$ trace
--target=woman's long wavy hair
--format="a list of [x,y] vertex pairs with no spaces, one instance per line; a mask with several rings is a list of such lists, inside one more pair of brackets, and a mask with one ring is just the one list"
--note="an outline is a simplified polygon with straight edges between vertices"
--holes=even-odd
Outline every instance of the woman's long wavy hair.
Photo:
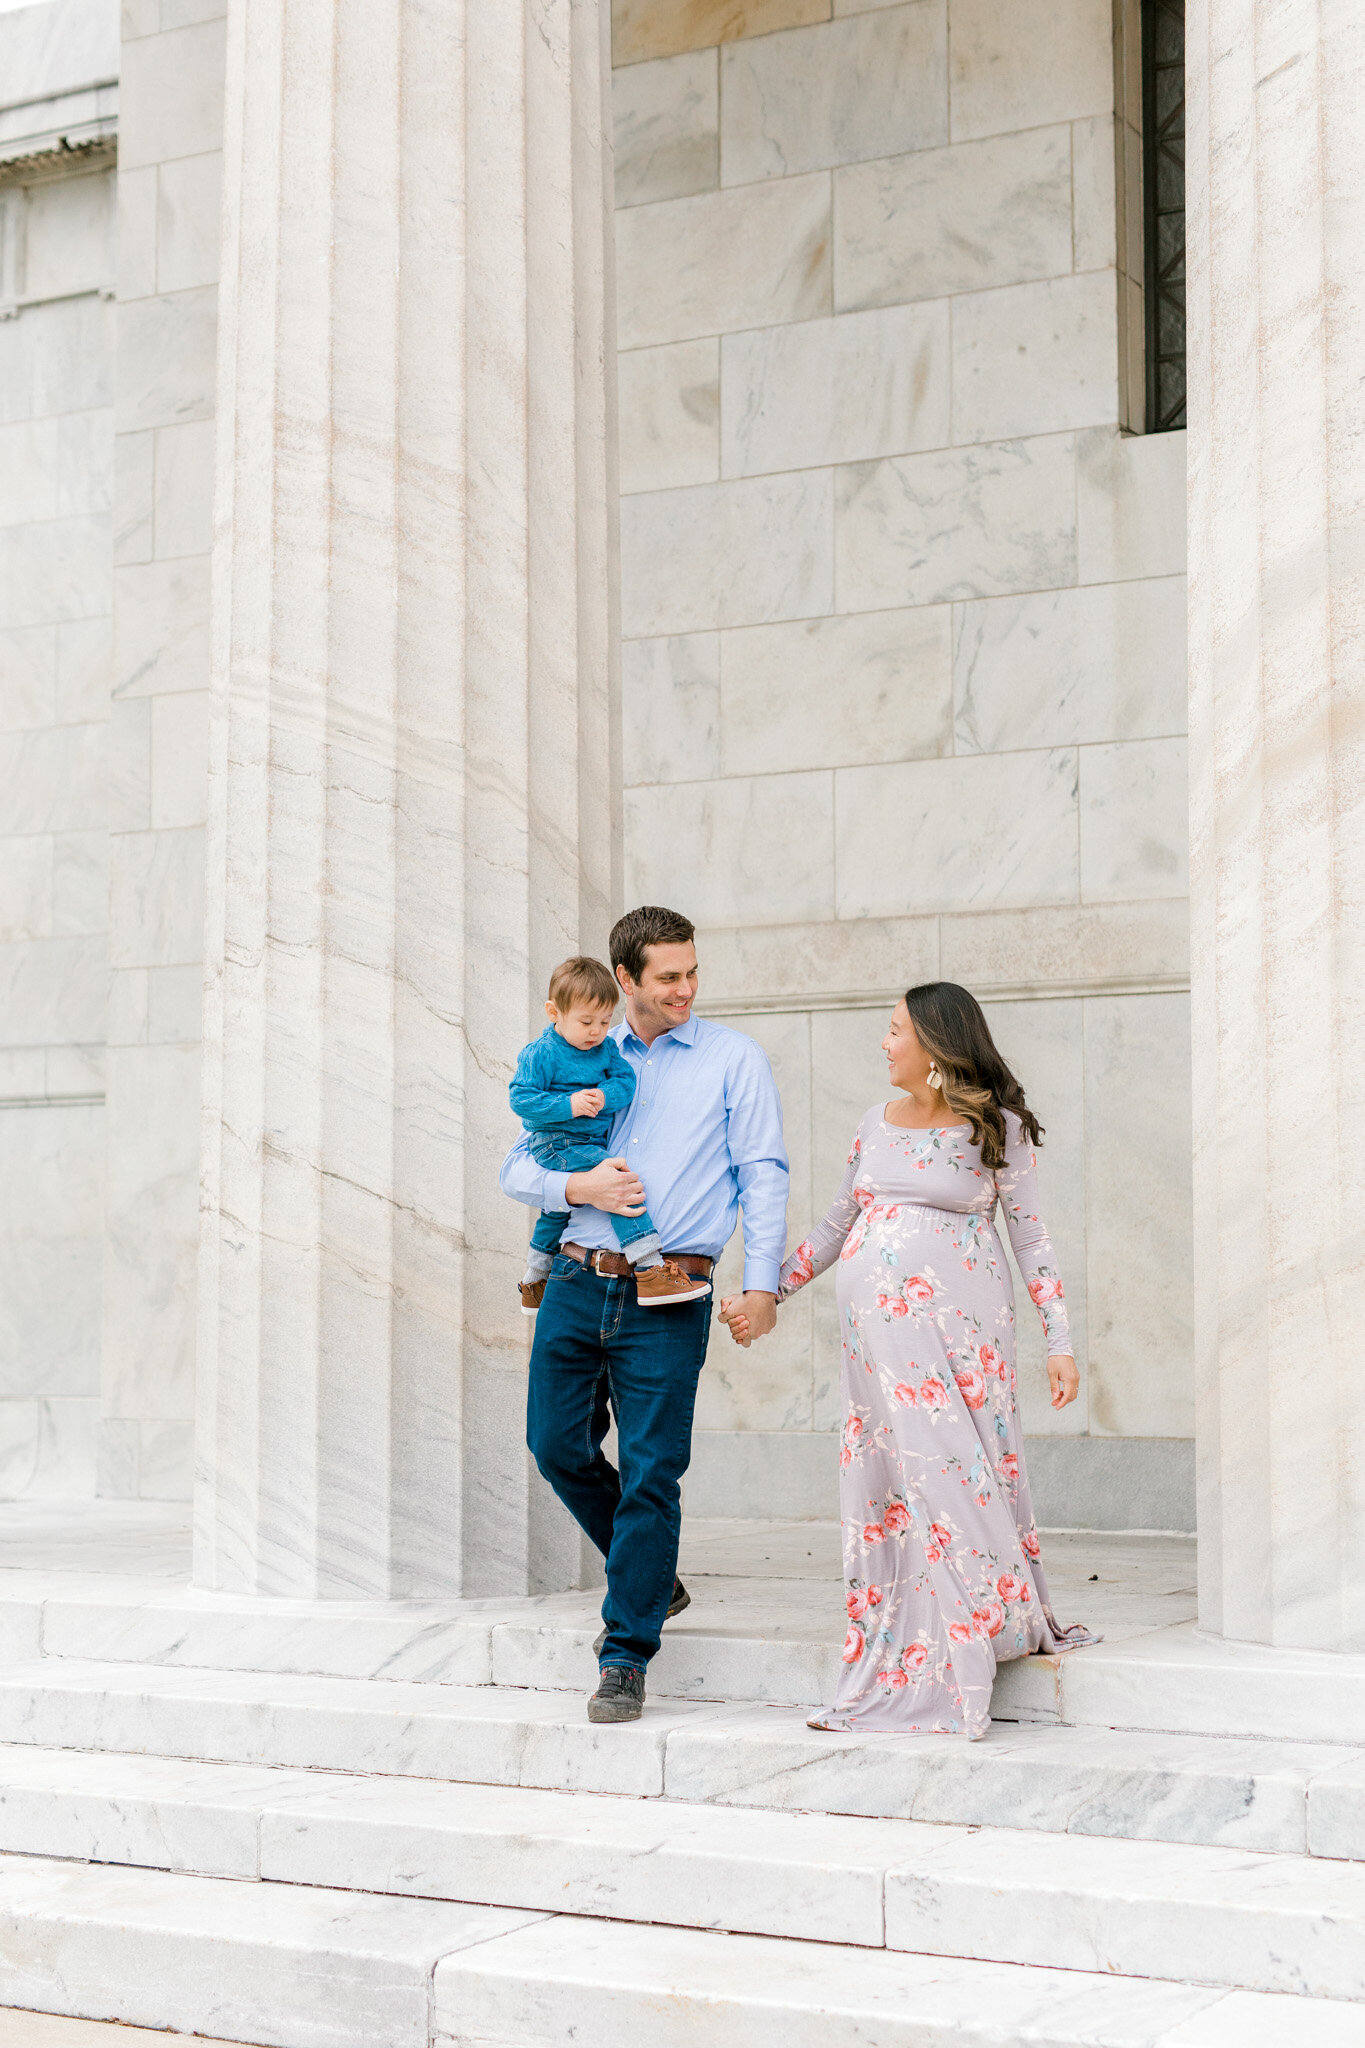
[[1035,1146],[1041,1142],[1043,1129],[1026,1102],[1022,1088],[997,1049],[980,1005],[967,990],[951,982],[931,982],[908,989],[904,1001],[919,1042],[943,1075],[942,1092],[950,1111],[971,1126],[973,1142],[980,1147],[984,1166],[994,1171],[1004,1164],[1007,1133],[1003,1111],[1008,1110],[1018,1117],[1026,1138]]

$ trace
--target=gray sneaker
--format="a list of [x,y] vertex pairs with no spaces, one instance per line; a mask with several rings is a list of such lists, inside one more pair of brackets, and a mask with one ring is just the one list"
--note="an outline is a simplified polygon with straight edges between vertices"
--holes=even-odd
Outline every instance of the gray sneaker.
[[[690,1605],[690,1596],[680,1579],[675,1576],[675,1584],[665,1618],[667,1620],[675,1617]],[[594,1641],[593,1650],[594,1657],[600,1659],[607,1638],[607,1630],[605,1625]]]
[[607,1666],[602,1669],[598,1691],[588,1700],[587,1711],[589,1721],[595,1723],[613,1723],[639,1720],[642,1714],[645,1694],[645,1675],[643,1671],[624,1666]]

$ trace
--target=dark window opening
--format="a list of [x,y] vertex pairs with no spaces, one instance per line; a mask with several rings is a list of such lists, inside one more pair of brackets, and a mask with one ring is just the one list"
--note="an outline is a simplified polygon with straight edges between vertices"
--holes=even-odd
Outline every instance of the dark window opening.
[[1149,433],[1177,429],[1186,426],[1185,0],[1142,0],[1146,365],[1146,423]]

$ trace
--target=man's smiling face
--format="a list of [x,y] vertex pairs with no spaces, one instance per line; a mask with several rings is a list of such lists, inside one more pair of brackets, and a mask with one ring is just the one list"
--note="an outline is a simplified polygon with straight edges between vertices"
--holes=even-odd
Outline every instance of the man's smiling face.
[[690,942],[653,944],[646,949],[644,968],[639,983],[630,983],[622,970],[619,976],[627,991],[631,1026],[642,1036],[655,1036],[685,1023],[689,1019],[698,984],[698,970],[695,946]]

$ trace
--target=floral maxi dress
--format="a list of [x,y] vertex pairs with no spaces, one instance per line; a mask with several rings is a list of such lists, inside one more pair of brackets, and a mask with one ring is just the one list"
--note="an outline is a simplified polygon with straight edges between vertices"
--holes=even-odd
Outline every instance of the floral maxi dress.
[[1050,1610],[1023,1458],[1015,1391],[1014,1292],[994,1217],[999,1200],[1022,1277],[1043,1321],[1050,1356],[1071,1349],[1062,1284],[1038,1209],[1035,1158],[1017,1118],[1007,1111],[1006,1160],[995,1173],[986,1168],[967,1126],[912,1131],[887,1124],[879,1104],[860,1123],[838,1195],[825,1218],[782,1267],[781,1300],[839,1260],[838,1297],[842,1335],[841,1509],[848,1624],[837,1700],[811,1724],[841,1730],[985,1734],[997,1662],[1039,1651],[1054,1652],[1097,1640],[1084,1628],[1059,1629]]

